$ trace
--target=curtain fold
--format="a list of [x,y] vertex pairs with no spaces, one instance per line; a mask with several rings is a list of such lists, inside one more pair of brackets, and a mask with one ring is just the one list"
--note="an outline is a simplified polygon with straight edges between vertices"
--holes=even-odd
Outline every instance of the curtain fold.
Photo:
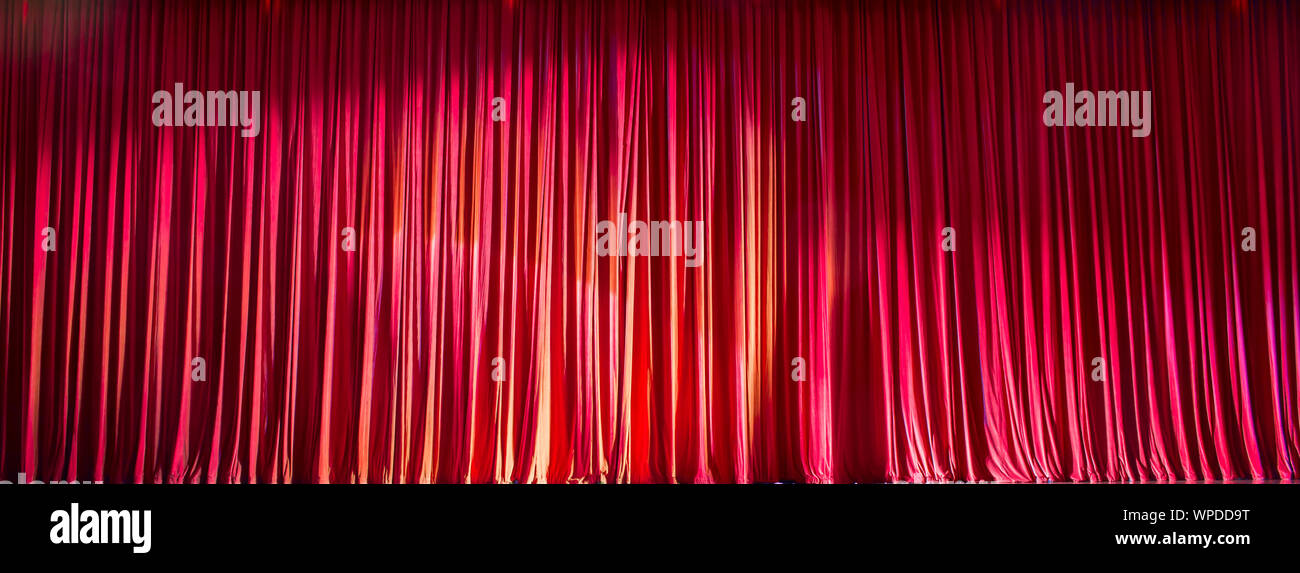
[[[0,479],[136,482],[675,482],[1074,481],[1294,479],[1300,456],[1300,276],[1297,265],[1297,149],[1300,101],[1300,8],[1284,2],[582,2],[8,2],[0,10],[0,445]],[[1149,137],[1129,127],[1046,127],[1044,94],[1071,85],[1080,90],[1151,91]],[[258,91],[259,134],[244,138],[239,127],[155,126],[155,91]],[[699,255],[616,256],[636,224],[679,223],[683,239],[698,238]],[[613,232],[614,255],[599,251],[603,232]]]

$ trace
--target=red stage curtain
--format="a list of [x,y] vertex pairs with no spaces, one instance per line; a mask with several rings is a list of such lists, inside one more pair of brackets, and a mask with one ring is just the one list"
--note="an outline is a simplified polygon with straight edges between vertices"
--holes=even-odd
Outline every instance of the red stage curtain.
[[[647,482],[1292,479],[1300,456],[1300,274],[1297,270],[1300,8],[1281,2],[443,2],[9,2],[0,11],[0,373],[0,478],[145,482]],[[1082,89],[1152,91],[1151,136],[1134,138],[1129,128],[1044,127],[1044,93],[1070,82]],[[154,127],[151,93],[183,89],[260,91],[261,134],[245,139],[235,127]],[[685,257],[597,257],[596,225],[622,213],[630,220],[703,221],[703,266],[688,268]],[[1244,227],[1255,229],[1256,251],[1242,250]],[[356,251],[342,250],[345,226],[355,230]],[[192,381],[194,358],[204,359],[206,381]],[[794,121],[794,97],[804,98],[806,122]],[[939,248],[949,226],[956,251]],[[791,380],[800,357],[808,380]]]

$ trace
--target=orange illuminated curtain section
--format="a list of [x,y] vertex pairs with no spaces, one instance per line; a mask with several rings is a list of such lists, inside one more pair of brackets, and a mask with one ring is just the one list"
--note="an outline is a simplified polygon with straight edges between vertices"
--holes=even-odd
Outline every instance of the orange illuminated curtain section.
[[[213,2],[8,2],[0,12],[0,479],[136,482],[795,482],[1292,479],[1300,454],[1300,275],[1297,271],[1300,7],[1280,2]],[[1151,91],[1151,135],[1135,138],[1129,128],[1045,127],[1043,95],[1070,82],[1082,89]],[[155,91],[258,91],[261,132],[245,138],[238,127],[154,126]],[[694,230],[697,250],[619,257],[620,244],[638,228]]]

